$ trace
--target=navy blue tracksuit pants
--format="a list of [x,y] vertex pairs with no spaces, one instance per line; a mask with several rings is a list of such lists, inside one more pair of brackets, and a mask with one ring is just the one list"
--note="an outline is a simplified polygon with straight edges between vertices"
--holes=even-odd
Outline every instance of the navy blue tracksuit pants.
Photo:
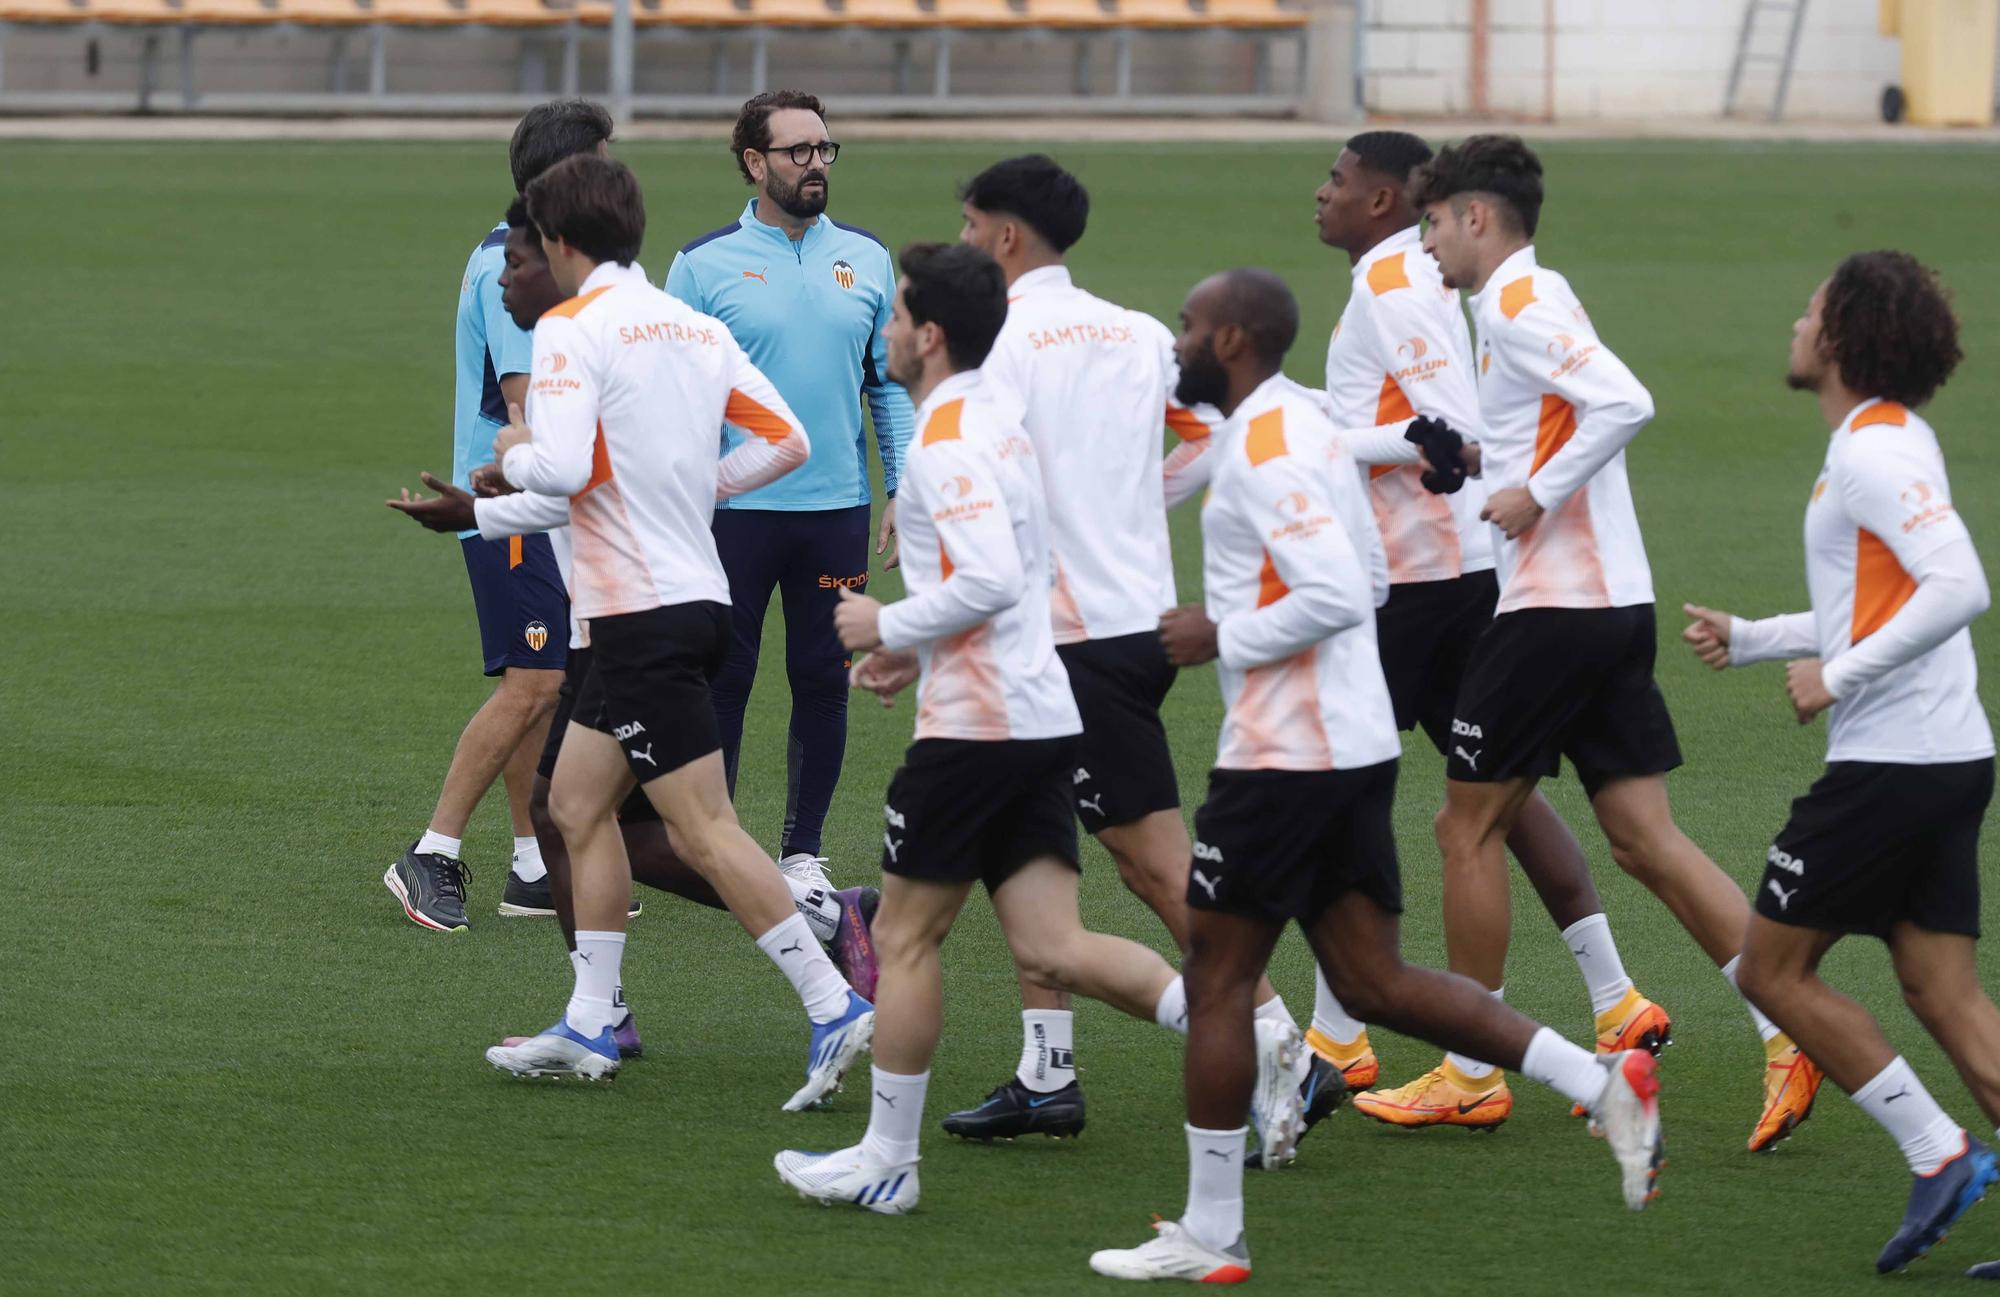
[[833,612],[843,587],[865,594],[869,567],[871,507],[863,505],[845,509],[818,511],[717,509],[712,529],[730,586],[734,635],[726,663],[711,686],[731,795],[736,785],[745,711],[756,674],[766,613],[774,590],[782,595],[787,672],[792,700],[786,758],[787,798],[780,855],[820,853],[823,827],[843,763],[846,732],[849,656],[834,633]]

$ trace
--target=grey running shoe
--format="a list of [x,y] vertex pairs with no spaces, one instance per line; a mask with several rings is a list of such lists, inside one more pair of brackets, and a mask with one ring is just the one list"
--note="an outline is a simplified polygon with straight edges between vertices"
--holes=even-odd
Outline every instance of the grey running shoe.
[[465,889],[472,872],[464,862],[435,853],[418,854],[413,843],[383,875],[384,884],[397,897],[407,917],[420,926],[440,932],[465,931],[469,927],[465,911]]

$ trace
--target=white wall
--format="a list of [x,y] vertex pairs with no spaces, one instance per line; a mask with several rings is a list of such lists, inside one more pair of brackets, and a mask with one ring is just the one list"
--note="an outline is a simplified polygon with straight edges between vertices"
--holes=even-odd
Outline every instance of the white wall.
[[[1555,0],[1555,105],[1557,119],[1713,116],[1720,110],[1747,0]],[[1377,112],[1454,115],[1469,111],[1470,0],[1368,0],[1364,56],[1366,105]],[[1898,80],[1899,42],[1876,33],[1877,0],[1810,0],[1786,110],[1792,118],[1863,119],[1876,115],[1882,87]],[[1545,104],[1544,0],[1492,0],[1488,98],[1494,112],[1539,117]],[[1743,103],[1758,108],[1770,102],[1775,69],[1746,70]],[[1790,16],[1767,12],[1760,21],[1758,49],[1781,54]]]

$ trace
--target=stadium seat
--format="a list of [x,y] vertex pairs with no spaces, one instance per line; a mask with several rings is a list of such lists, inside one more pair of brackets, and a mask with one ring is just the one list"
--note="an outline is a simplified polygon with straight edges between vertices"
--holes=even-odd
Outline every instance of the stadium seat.
[[934,0],[933,14],[937,26],[965,28],[999,28],[1018,27],[1025,24],[1025,12],[1010,5],[1007,0]]
[[100,0],[90,6],[89,17],[98,21],[122,25],[151,26],[165,26],[177,24],[183,21],[181,13],[169,0]]
[[1152,29],[1191,29],[1209,25],[1208,21],[1193,9],[1187,0],[1116,0],[1116,12],[1122,26]]
[[759,23],[782,28],[844,26],[845,20],[827,6],[826,0],[750,0],[750,13],[753,20]]
[[574,4],[552,4],[544,0],[466,0],[467,20],[488,26],[511,28],[540,28],[565,26],[577,17]]
[[1298,28],[1305,24],[1306,15],[1299,9],[1285,7],[1276,0],[1202,0],[1202,14],[1211,25],[1241,28],[1272,29]]
[[937,23],[935,16],[923,9],[917,0],[836,0],[836,10],[844,22],[850,25],[888,29],[934,27]]
[[760,21],[750,10],[747,3],[739,3],[735,0],[658,0],[657,5],[634,0],[634,20],[636,25],[645,26],[704,27],[746,27],[758,25]]
[[83,0],[0,0],[0,22],[35,24],[77,23],[90,21],[91,15]]
[[1075,29],[1100,29],[1123,25],[1118,17],[1097,0],[1026,0],[1026,15],[1029,22],[1038,26]]
[[375,16],[355,0],[278,0],[278,14],[281,20],[306,25],[333,27],[368,25],[376,21]]

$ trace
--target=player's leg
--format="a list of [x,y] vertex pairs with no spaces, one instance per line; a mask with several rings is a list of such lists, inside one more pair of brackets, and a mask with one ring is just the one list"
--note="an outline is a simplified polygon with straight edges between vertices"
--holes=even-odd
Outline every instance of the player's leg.
[[1175,976],[1173,969],[1152,949],[1121,937],[1084,929],[1078,907],[1079,873],[1070,862],[1043,855],[1024,864],[993,891],[993,905],[1018,966],[1028,980],[1098,1000],[1134,1017],[1152,1021]]
[[803,1196],[821,1201],[851,1203],[882,1214],[905,1214],[918,1204],[920,1192],[918,1173],[921,1128],[931,1062],[943,1027],[942,945],[972,887],[971,881],[937,881],[887,874],[882,904],[874,926],[879,961],[869,1123],[860,1144],[826,1154],[787,1149],[773,1159],[780,1178]]
[[824,823],[840,776],[846,745],[849,655],[834,632],[833,614],[843,588],[865,594],[869,572],[869,506],[789,515],[787,521],[793,532],[779,582],[786,626],[786,664],[792,699],[787,746],[787,796],[780,857],[819,857]]
[[771,521],[776,515],[770,511],[717,508],[713,516],[712,531],[730,589],[731,640],[722,667],[715,675],[711,695],[725,766],[727,788],[734,797],[745,713],[757,672],[764,622],[781,569],[783,551]]

